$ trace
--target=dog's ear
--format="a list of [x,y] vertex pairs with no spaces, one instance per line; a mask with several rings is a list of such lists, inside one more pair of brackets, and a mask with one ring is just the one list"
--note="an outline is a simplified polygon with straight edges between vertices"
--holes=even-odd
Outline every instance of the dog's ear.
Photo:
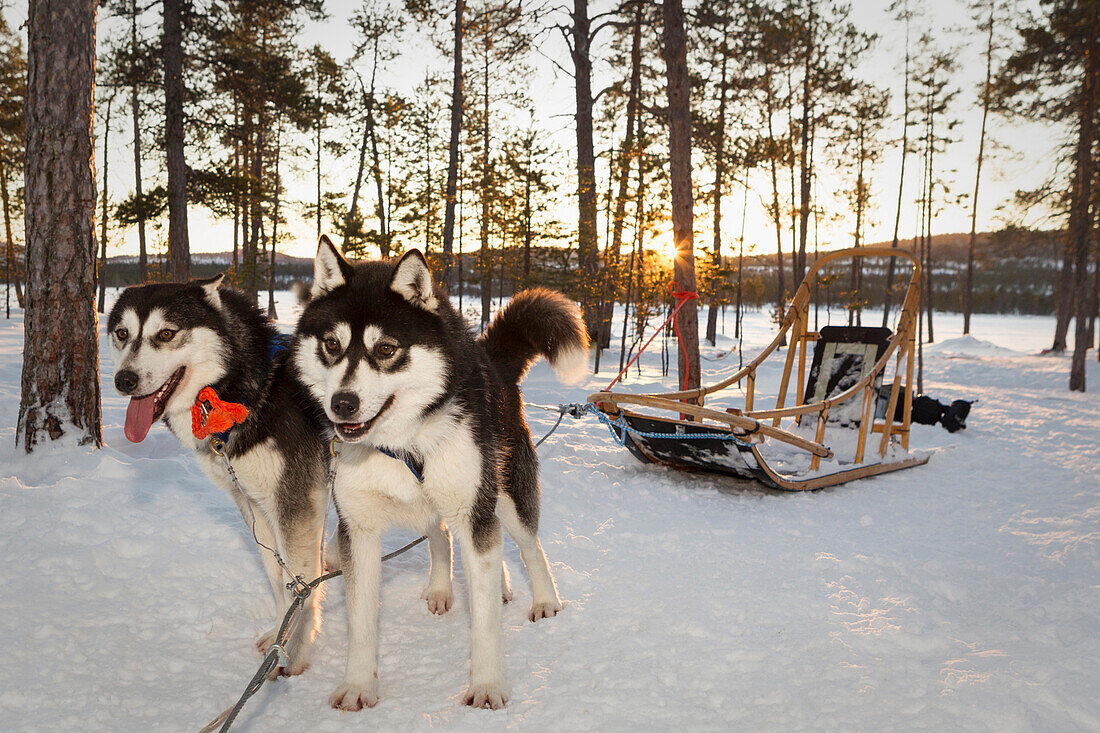
[[222,303],[218,290],[225,277],[225,273],[220,273],[212,277],[192,280],[191,283],[197,285],[203,289],[205,299],[216,309],[222,310]]
[[310,298],[315,299],[346,283],[350,278],[353,267],[339,252],[326,235],[322,235],[320,239],[314,265],[314,278],[310,293]]
[[390,288],[401,296],[411,304],[430,312],[435,312],[439,304],[435,295],[432,277],[426,261],[423,255],[419,250],[414,249],[405,253],[398,263],[395,270],[391,281]]

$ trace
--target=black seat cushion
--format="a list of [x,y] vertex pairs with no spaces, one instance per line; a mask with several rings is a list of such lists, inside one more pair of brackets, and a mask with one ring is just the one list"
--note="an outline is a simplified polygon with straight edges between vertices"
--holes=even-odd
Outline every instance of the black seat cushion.
[[[841,393],[854,385],[870,372],[885,350],[892,336],[891,329],[883,327],[866,327],[826,326],[821,329],[814,350],[812,364],[807,381],[804,397],[805,404],[819,402]],[[862,399],[854,399],[830,410],[829,422],[838,422],[842,424],[858,424],[861,418]],[[876,380],[876,389],[881,383],[881,373]]]

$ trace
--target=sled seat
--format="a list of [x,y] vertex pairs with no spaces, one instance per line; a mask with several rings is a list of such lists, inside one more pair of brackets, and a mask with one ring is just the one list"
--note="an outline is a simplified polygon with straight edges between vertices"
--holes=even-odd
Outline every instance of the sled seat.
[[[875,371],[875,365],[887,347],[893,334],[889,328],[882,327],[840,326],[826,326],[820,329],[815,343],[809,375],[804,392],[804,403],[822,402],[847,390]],[[831,425],[858,426],[862,418],[857,400],[850,400],[831,411],[827,421]],[[882,384],[882,374],[879,370],[873,381],[875,394],[880,396]]]

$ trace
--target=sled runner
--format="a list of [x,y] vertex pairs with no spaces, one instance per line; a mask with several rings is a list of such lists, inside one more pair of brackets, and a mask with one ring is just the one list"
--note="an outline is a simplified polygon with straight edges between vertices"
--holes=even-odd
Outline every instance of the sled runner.
[[[639,460],[690,470],[700,470],[758,480],[771,487],[788,490],[816,489],[927,463],[929,455],[913,455],[908,451],[921,267],[915,256],[900,248],[866,247],[833,252],[818,259],[796,290],[775,338],[759,355],[732,376],[710,386],[663,394],[639,395],[607,390],[592,394],[587,398],[602,421],[609,425],[618,440]],[[868,258],[906,258],[913,265],[893,333],[887,328],[825,326],[818,331],[810,330],[809,310],[814,279],[823,268],[838,261]],[[758,370],[784,343],[789,341],[774,407],[761,409],[755,404]],[[731,397],[740,390],[740,408],[704,407],[705,397]],[[794,379],[794,403],[786,406]]]

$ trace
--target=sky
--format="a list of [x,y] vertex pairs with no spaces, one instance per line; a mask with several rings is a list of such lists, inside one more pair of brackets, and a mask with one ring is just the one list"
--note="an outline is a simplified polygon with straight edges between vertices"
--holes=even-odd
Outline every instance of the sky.
[[[939,45],[958,50],[958,68],[952,83],[961,90],[953,109],[959,123],[954,133],[957,142],[950,145],[937,166],[953,197],[965,193],[963,200],[939,210],[932,228],[937,233],[970,231],[970,206],[981,119],[977,93],[984,75],[984,37],[976,31],[962,0],[911,0],[923,10],[913,24],[912,39],[927,31]],[[978,231],[1001,228],[1005,215],[997,209],[1010,201],[1016,189],[1035,187],[1052,173],[1052,160],[1066,132],[991,115],[977,218]],[[853,0],[851,18],[860,27],[879,36],[856,75],[890,90],[892,119],[884,133],[892,139],[901,136],[904,27],[891,19],[884,0]],[[559,148],[570,152],[575,145],[573,80],[554,67],[548,57],[568,61],[568,54],[557,34],[547,33],[539,52],[531,56],[536,123]],[[821,167],[816,192],[823,208],[816,235],[823,250],[851,245],[854,219],[838,193],[853,184],[849,173],[827,165]],[[901,146],[888,147],[870,174],[872,202],[864,242],[890,240],[895,213]],[[412,34],[406,39],[402,57],[381,72],[379,83],[409,93],[429,69],[446,72],[451,62],[436,53],[423,35]],[[346,20],[361,3],[350,0],[328,0],[328,20],[306,23],[302,46],[321,43],[341,62],[351,55],[355,34]],[[750,176],[745,221],[746,251],[772,251],[775,241],[774,231],[760,197],[770,197],[770,181],[763,170]],[[224,251],[232,248],[232,228],[228,222],[216,222],[200,207],[188,211],[192,252]],[[132,133],[117,128],[110,137],[108,182],[114,199],[133,188]],[[899,235],[910,238],[915,233],[918,161],[909,155]],[[316,247],[315,227],[292,214],[288,226],[292,238],[280,247],[289,254],[311,257]],[[723,247],[733,248],[739,234],[743,189],[728,192]],[[350,155],[343,164],[329,161],[325,165],[330,190],[350,190],[354,175]],[[313,186],[307,171],[284,170],[288,199],[311,199]],[[137,254],[136,230],[112,234],[109,254]],[[710,243],[709,212],[704,201],[696,201],[696,247]],[[593,88],[597,90],[626,73],[596,59]],[[565,198],[558,209],[561,219],[569,225],[577,219],[573,202]],[[22,5],[4,10],[14,27],[24,23],[26,11]],[[597,164],[597,187],[606,188],[606,165],[602,159]],[[151,232],[151,242],[164,242],[167,229]],[[590,13],[595,14],[611,3],[593,0]],[[655,242],[671,245],[671,232],[658,234]],[[606,35],[592,50],[598,58]],[[440,109],[441,124],[446,125],[447,107]],[[567,182],[562,194],[567,195],[575,185]],[[711,175],[696,168],[696,175]],[[100,39],[106,36],[101,22]],[[1025,8],[1036,0],[1025,0]]]

